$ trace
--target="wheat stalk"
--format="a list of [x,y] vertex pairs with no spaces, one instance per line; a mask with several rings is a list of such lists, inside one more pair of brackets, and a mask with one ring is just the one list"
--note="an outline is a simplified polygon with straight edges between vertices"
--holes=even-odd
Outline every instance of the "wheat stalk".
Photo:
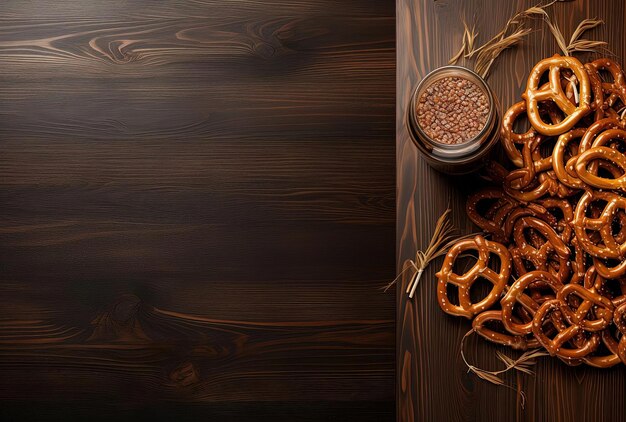
[[448,64],[455,64],[462,58],[474,50],[474,43],[476,38],[478,34],[475,30],[475,25],[470,29],[467,24],[465,20],[463,20],[464,31],[463,32],[462,45],[458,52],[451,58]]
[[435,259],[445,254],[453,245],[459,241],[476,235],[475,233],[459,236],[454,236],[455,229],[449,219],[449,215],[452,209],[448,208],[437,220],[432,236],[428,245],[425,250],[419,250],[416,252],[415,259],[408,261],[409,265],[391,282],[384,288],[385,291],[395,284],[404,273],[410,269],[416,270],[407,286],[406,292],[412,299],[424,271],[429,264]]
[[500,375],[513,369],[529,375],[534,375],[534,373],[530,368],[536,364],[536,358],[550,355],[541,349],[533,349],[525,351],[519,358],[514,359],[497,350],[496,354],[497,358],[505,364],[505,368],[497,371],[490,371],[479,368],[469,363],[465,357],[464,348],[466,338],[476,331],[472,328],[462,337],[460,348],[460,356],[470,372],[472,372],[482,379],[499,386],[504,386],[518,392],[522,408],[524,407],[525,401],[525,393],[521,390],[517,390],[512,386],[506,383],[499,375]]
[[475,64],[475,71],[484,78],[488,75],[489,71],[495,60],[503,51],[516,45],[519,44],[526,35],[531,32],[531,29],[521,27],[513,33],[502,38],[490,45],[488,45],[478,53]]
[[473,26],[470,30],[464,21],[464,31],[462,45],[458,52],[451,59],[449,64],[457,63],[462,57],[469,59],[476,57],[474,68],[477,73],[486,78],[493,64],[499,55],[505,50],[513,47],[521,42],[532,30],[524,27],[523,23],[526,18],[540,17],[544,20],[555,39],[558,46],[564,55],[569,56],[575,52],[605,52],[609,53],[606,42],[580,39],[584,33],[602,24],[603,20],[587,18],[581,21],[567,43],[565,38],[557,23],[553,21],[546,9],[557,2],[563,2],[572,0],[554,0],[544,5],[536,5],[516,14],[510,18],[499,32],[481,46],[474,48],[473,44],[477,35]]

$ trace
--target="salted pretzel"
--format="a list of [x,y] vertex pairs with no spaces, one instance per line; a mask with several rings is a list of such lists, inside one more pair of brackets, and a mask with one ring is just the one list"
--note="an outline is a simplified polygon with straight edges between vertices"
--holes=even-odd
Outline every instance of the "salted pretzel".
[[[546,198],[538,201],[538,204],[545,208],[548,212],[548,216],[544,216],[542,219],[552,226],[563,241],[567,243],[571,240],[573,232],[572,225],[574,217],[574,210],[567,200],[558,198]],[[550,214],[557,211],[561,218],[557,218],[556,215]]]
[[582,358],[582,361],[591,366],[598,368],[609,368],[621,363],[622,361],[619,354],[619,340],[615,338],[615,337],[610,329],[605,329],[600,334],[601,342],[608,351],[608,354],[600,355],[593,354]]
[[503,227],[504,231],[504,237],[507,239],[511,239],[514,226],[519,218],[531,216],[542,220],[552,226],[558,226],[559,224],[558,220],[548,211],[548,209],[539,203],[532,202],[527,204],[520,204],[509,212],[506,216]]
[[582,139],[586,132],[586,128],[575,128],[561,135],[558,139],[553,150],[552,157],[552,164],[554,171],[560,182],[572,188],[579,189],[585,189],[585,183],[580,179],[575,171],[575,166],[579,156],[579,146],[573,141]]
[[[502,244],[487,240],[479,235],[471,239],[465,239],[455,244],[448,252],[445,258],[441,269],[436,275],[438,282],[437,296],[440,307],[448,314],[472,318],[473,316],[486,310],[498,301],[508,281],[511,270],[510,256],[506,248]],[[471,269],[462,274],[455,274],[454,265],[459,255],[469,251],[476,251],[478,255],[477,260]],[[491,290],[483,299],[476,303],[471,303],[470,292],[471,286],[480,278],[488,281],[493,285]],[[458,305],[453,304],[448,297],[448,283],[456,286],[458,290]],[[489,264],[493,261],[492,257],[499,258],[500,266],[499,272],[489,268]]]
[[623,105],[626,105],[626,77],[620,65],[616,62],[607,58],[601,58],[589,63],[587,67],[588,73],[597,73],[601,70],[605,70],[609,72],[613,78],[613,82],[603,82],[602,85],[603,91],[608,95],[606,99],[606,105],[611,108],[619,98]]
[[[593,191],[589,190],[584,193],[579,200],[575,210],[574,223],[574,229],[578,240],[585,251],[597,258],[606,259],[624,259],[626,256],[626,241],[618,243],[613,233],[613,227],[612,223],[616,212],[620,210],[626,211],[626,198],[610,192]],[[592,202],[599,200],[604,201],[606,204],[600,215],[595,218],[587,215]],[[589,236],[588,231],[592,231],[600,235],[601,239],[601,243],[594,243]],[[595,267],[602,273],[599,266]]]
[[472,323],[473,330],[487,340],[510,347],[516,350],[526,350],[529,348],[534,348],[539,347],[538,341],[531,337],[531,338],[519,335],[512,335],[505,332],[493,330],[488,327],[487,324],[493,322],[502,323],[502,314],[498,311],[484,311],[476,316]]
[[[493,236],[493,240],[498,241],[505,241],[505,236],[503,227],[504,221],[507,216],[518,204],[515,200],[506,196],[501,190],[488,188],[479,191],[469,197],[466,203],[466,212],[471,221],[479,227]],[[481,202],[494,201],[486,212],[481,215],[480,209]]]
[[[538,341],[552,356],[556,355],[565,359],[582,358],[596,350],[600,342],[600,338],[598,333],[592,333],[583,340],[578,347],[571,344],[575,339],[583,330],[581,326],[576,324],[570,325],[566,324],[563,317],[562,309],[567,306],[561,299],[551,299],[542,304],[535,314],[532,326],[533,333]],[[549,338],[544,330],[544,324],[549,317],[553,317],[558,323],[557,329],[558,333],[553,339]]]
[[617,279],[621,277],[626,276],[626,260],[620,260],[614,263],[609,262],[605,260],[595,257],[593,257],[593,264],[596,268],[599,274],[608,279]]
[[593,96],[590,106],[594,113],[594,120],[596,121],[600,120],[606,116],[607,110],[613,110],[605,104],[604,92],[603,87],[603,82],[596,68],[587,62],[584,66],[589,78],[591,89]]
[[[524,166],[521,149],[529,142],[539,137],[544,138],[544,136],[539,134],[531,125],[527,131],[523,133],[515,133],[514,128],[515,124],[519,117],[526,114],[526,102],[522,101],[515,104],[508,109],[503,116],[501,128],[501,142],[507,156],[515,166],[520,167]],[[539,111],[540,115],[549,117],[552,124],[560,123],[562,119],[557,114],[553,106],[544,104],[539,106]],[[547,168],[547,164],[544,159],[534,163],[538,170]]]
[[525,323],[519,323],[514,320],[513,315],[514,307],[518,302],[528,313],[532,318],[541,305],[525,292],[532,285],[541,282],[551,288],[555,294],[563,288],[563,282],[548,272],[535,270],[527,273],[523,275],[514,282],[500,302],[502,307],[501,314],[502,323],[509,333],[517,335],[527,335],[532,333],[532,320]]
[[[481,236],[460,240],[450,248],[437,275],[437,301],[445,313],[473,319],[473,330],[487,340],[519,350],[541,347],[570,366],[586,364],[600,369],[626,363],[626,117],[626,76],[618,64],[608,59],[601,59],[582,65],[576,58],[556,56],[541,61],[532,69],[522,101],[514,104],[504,114],[500,132],[502,145],[510,164],[494,161],[485,166],[484,179],[496,185],[479,191],[468,198],[466,210],[471,221],[487,233],[488,240]],[[480,278],[490,284],[477,298],[469,293]],[[459,270],[467,255],[476,259],[463,270]],[[527,129],[520,129],[524,117],[531,124]],[[612,79],[608,82],[602,72],[608,72]]]
[[618,354],[623,363],[626,364],[626,303],[624,303],[616,308],[614,314],[614,322],[616,326],[622,335],[618,348]]
[[[626,156],[615,149],[606,147],[594,147],[581,154],[576,163],[576,170],[581,180],[593,187],[601,189],[609,189],[626,191]],[[592,174],[588,169],[588,165],[595,160],[609,161],[617,165],[622,170],[622,174],[619,178],[610,179]]]
[[592,147],[598,135],[606,130],[619,128],[624,129],[625,127],[625,122],[617,118],[608,117],[597,121],[587,128],[583,136],[580,141],[579,148],[579,154],[584,152]]
[[[577,284],[566,284],[557,292],[557,298],[563,301],[566,304],[560,308],[566,320],[571,324],[577,324],[587,331],[591,332],[600,331],[608,327],[613,318],[613,305],[611,300],[595,292]],[[579,297],[583,300],[576,309],[572,310],[568,305],[567,297],[573,294]],[[594,312],[598,316],[594,319],[588,315],[593,307],[595,307]]]
[[[514,244],[509,249],[512,260],[515,266],[516,272],[521,276],[528,272],[526,268],[525,262],[529,262],[533,265],[534,269],[553,272],[556,277],[562,281],[568,278],[570,272],[569,259],[570,251],[563,241],[551,227],[545,222],[533,217],[524,217],[517,220],[513,230],[513,236]],[[531,245],[527,240],[525,232],[529,230],[540,238],[535,245]],[[557,268],[549,266],[549,258],[555,258],[558,263]]]
[[[505,192],[511,197],[520,202],[531,202],[543,197],[549,193],[557,191],[557,185],[554,179],[547,177],[543,177],[540,179],[533,178],[528,168],[522,168],[511,172],[505,179],[503,186]],[[525,182],[530,179],[532,182],[524,186]],[[541,176],[545,176],[543,173]]]
[[[528,118],[533,128],[542,134],[550,136],[557,136],[569,130],[591,111],[591,93],[589,77],[581,62],[573,57],[556,55],[539,62],[532,70],[529,76],[526,90],[523,96],[526,101]],[[571,69],[579,83],[579,102],[578,106],[571,103],[563,91],[561,83],[561,73],[562,69]],[[560,123],[548,124],[541,119],[538,104],[542,101],[553,101],[566,116]],[[549,86],[540,89],[540,79],[545,72],[549,72]]]

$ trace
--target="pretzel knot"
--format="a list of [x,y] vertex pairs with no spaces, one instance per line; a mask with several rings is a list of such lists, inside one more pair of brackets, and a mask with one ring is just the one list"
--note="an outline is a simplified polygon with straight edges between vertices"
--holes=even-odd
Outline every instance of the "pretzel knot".
[[[614,306],[608,298],[600,295],[592,290],[589,290],[578,284],[566,284],[557,294],[557,299],[561,300],[566,304],[561,309],[566,320],[571,324],[579,325],[587,331],[593,332],[602,330],[608,327],[612,323]],[[572,310],[567,304],[569,295],[577,295],[582,301],[576,309]],[[592,314],[597,314],[597,317],[594,318]]]
[[626,364],[626,302],[625,302],[615,309],[614,316],[614,322],[616,326],[622,335],[618,348],[618,354],[621,360]]
[[[489,188],[478,191],[469,197],[466,205],[466,212],[471,221],[479,227],[492,235],[494,240],[500,242],[505,241],[505,235],[503,227],[505,218],[517,205],[518,202],[506,196],[501,190]],[[487,210],[481,213],[480,209],[483,202],[489,202]]]
[[[608,147],[613,142],[622,142],[626,141],[626,131],[622,129],[612,128],[601,132],[595,139],[591,148],[587,149],[578,157],[575,168],[580,179],[589,185],[601,189],[626,190],[626,156],[615,147]],[[615,168],[615,172],[611,171],[613,178],[601,177],[597,175],[597,165],[599,163],[605,162],[605,166],[610,163],[609,167]],[[592,163],[596,165],[593,169],[589,168]]]
[[[535,270],[549,271],[562,282],[566,280],[570,272],[569,257],[571,252],[564,242],[552,228],[545,222],[533,217],[521,217],[515,224],[513,231],[513,238],[516,246],[510,246],[510,253],[517,272],[520,275],[526,274],[528,270],[525,263],[531,263]],[[525,232],[528,232],[530,238],[528,240]],[[536,284],[543,286],[542,282]]]
[[590,74],[595,73],[600,80],[598,73],[602,69],[607,70],[611,75],[614,81],[610,82],[602,82],[602,88],[605,93],[608,94],[608,98],[605,99],[607,108],[613,106],[617,100],[621,101],[623,105],[626,105],[626,77],[623,72],[620,65],[614,61],[607,58],[601,58],[587,64],[586,68]]
[[[564,319],[562,310],[568,305],[558,298],[544,302],[535,314],[533,321],[532,328],[533,333],[541,345],[553,356],[557,356],[567,361],[582,358],[593,352],[598,348],[600,341],[600,337],[598,333],[584,333],[582,328],[579,324],[568,325]],[[553,338],[549,338],[545,330],[549,318],[558,333]]]
[[552,165],[555,173],[560,182],[571,188],[580,189],[585,189],[585,184],[578,176],[575,170],[575,166],[579,156],[579,146],[575,145],[575,139],[582,139],[586,132],[586,128],[575,128],[559,137],[553,150],[552,157]]
[[502,322],[507,331],[516,335],[527,335],[532,333],[532,320],[525,323],[516,323],[513,317],[514,306],[518,303],[533,317],[541,305],[527,294],[526,290],[533,284],[540,281],[549,286],[556,294],[563,286],[562,282],[553,275],[545,271],[532,271],[523,275],[515,281],[501,301],[502,310],[501,311]]
[[[526,101],[528,118],[531,124],[539,133],[550,136],[557,136],[569,130],[591,111],[591,88],[588,74],[581,62],[573,57],[556,55],[538,62],[530,73],[526,91],[523,96]],[[579,105],[573,104],[562,89],[561,74],[563,69],[570,69],[578,81],[579,87]],[[548,124],[542,120],[539,110],[539,103],[545,101],[553,101],[566,116],[560,123]],[[540,88],[540,79],[545,72],[549,72],[549,85]]]
[[[518,133],[513,130],[516,122],[521,115],[526,116],[526,102],[522,101],[515,104],[508,109],[503,116],[501,128],[501,142],[506,154],[515,166],[520,167],[524,167],[524,159],[520,150],[524,148],[528,143],[538,138],[546,138],[542,135],[538,134],[532,125],[525,133]],[[556,107],[548,103],[544,103],[540,105],[539,111],[540,115],[544,115],[549,117],[552,124],[560,123],[562,119],[555,109]],[[533,162],[537,170],[545,169],[549,166],[548,159],[544,159]]]
[[487,326],[490,323],[502,323],[503,321],[501,312],[496,310],[485,311],[477,315],[473,321],[472,326],[475,332],[490,341],[507,346],[517,350],[526,350],[529,348],[536,348],[540,346],[536,339],[529,337],[529,338],[519,335],[512,335],[502,330],[498,331]]
[[[441,269],[436,275],[438,282],[437,296],[439,304],[443,311],[449,314],[469,318],[489,308],[498,301],[508,281],[511,271],[511,265],[510,256],[505,246],[496,242],[488,241],[479,235],[471,239],[465,239],[455,244],[448,252],[445,258]],[[476,251],[478,255],[477,259],[472,268],[460,275],[454,272],[455,262],[460,255],[469,251]],[[486,296],[476,303],[472,303],[470,296],[470,290],[473,284],[480,278],[486,280],[492,284],[492,288]],[[448,297],[448,283],[458,288],[458,305],[453,304]],[[499,272],[489,268],[489,264],[494,262],[493,258],[499,258]]]
[[[582,247],[586,252],[597,258],[606,259],[618,259],[623,260],[626,255],[626,240],[620,235],[614,236],[614,220],[619,211],[623,212],[626,211],[626,198],[610,192],[586,191],[581,197],[575,209],[574,224],[574,228],[576,236]],[[590,215],[590,210],[592,203],[602,201],[605,205],[598,217]],[[599,234],[600,240],[596,245],[589,236],[589,231],[595,234]],[[604,265],[596,266],[600,274],[606,277],[603,273]],[[621,233],[626,227],[621,227]]]

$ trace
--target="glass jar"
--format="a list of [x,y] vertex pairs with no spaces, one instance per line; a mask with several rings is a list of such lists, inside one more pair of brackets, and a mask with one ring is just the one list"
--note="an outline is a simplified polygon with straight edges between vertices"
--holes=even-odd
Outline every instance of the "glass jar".
[[[411,96],[407,114],[407,124],[411,138],[425,159],[433,168],[444,173],[457,175],[470,173],[479,169],[485,162],[492,148],[498,143],[501,119],[498,103],[496,98],[484,79],[474,72],[466,68],[458,66],[445,66],[434,70],[422,79]],[[440,89],[449,88],[450,83],[455,83],[459,90],[470,89],[486,106],[481,117],[485,122],[477,120],[465,120],[461,126],[467,126],[473,129],[465,133],[472,133],[463,139],[457,134],[457,139],[453,142],[448,140],[445,128],[438,128],[446,141],[434,138],[432,127],[423,127],[425,121],[418,117],[418,108],[425,103],[429,96],[433,95],[433,89]],[[474,112],[473,104],[463,101],[463,105],[446,103],[447,99],[451,97],[460,102],[458,93],[452,93],[448,90],[437,93],[443,100],[436,97],[434,101],[440,108],[461,106],[461,115],[463,110]],[[438,111],[439,117],[435,116],[434,121],[426,119],[437,127],[437,121],[444,117]]]

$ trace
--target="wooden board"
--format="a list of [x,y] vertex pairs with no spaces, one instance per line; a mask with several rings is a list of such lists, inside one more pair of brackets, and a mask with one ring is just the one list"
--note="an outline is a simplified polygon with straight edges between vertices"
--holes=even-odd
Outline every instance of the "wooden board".
[[391,420],[394,414],[394,296],[378,291],[394,274],[395,203],[394,180],[395,17],[393,1],[365,0],[329,1],[99,0],[2,0],[0,8],[0,420],[156,418],[163,420]]
[[[609,421],[626,420],[626,369],[622,366],[609,370],[580,367],[572,368],[554,359],[542,359],[536,367],[536,377],[505,375],[507,382],[525,391],[527,400],[523,409],[515,391],[489,384],[468,373],[459,356],[459,342],[470,327],[469,321],[444,315],[435,301],[435,278],[438,262],[427,270],[417,291],[415,300],[408,300],[401,287],[397,292],[397,321],[398,419],[402,421]],[[412,88],[427,72],[446,63],[462,45],[462,16],[471,24],[475,18],[481,43],[497,33],[511,15],[537,3],[533,1],[463,0],[397,0],[397,195],[397,226],[398,268],[428,241],[435,221],[450,202],[454,213],[453,221],[464,234],[474,230],[463,212],[466,195],[476,188],[476,179],[446,177],[431,170],[419,156],[411,142],[404,124],[405,111]],[[537,61],[558,52],[551,34],[537,21],[534,26],[538,31],[532,33],[520,48],[504,53],[493,68],[489,82],[505,108],[520,98],[528,72]],[[598,17],[607,22],[605,26],[587,34],[587,38],[606,40],[615,54],[623,59],[626,55],[626,36],[623,23],[626,19],[626,4],[621,0],[579,0],[552,6],[555,19],[568,40],[577,23],[587,17]],[[479,367],[496,369],[499,365],[494,353],[501,348],[473,338],[468,343],[467,354]]]

